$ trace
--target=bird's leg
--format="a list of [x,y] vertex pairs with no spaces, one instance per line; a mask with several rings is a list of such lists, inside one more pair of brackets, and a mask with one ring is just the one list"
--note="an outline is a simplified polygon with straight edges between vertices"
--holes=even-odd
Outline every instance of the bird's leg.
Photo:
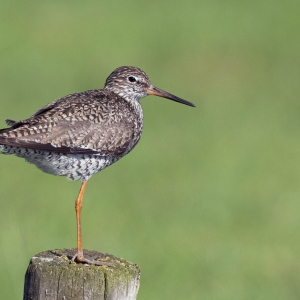
[[76,262],[92,264],[96,265],[100,265],[113,266],[111,263],[107,262],[97,261],[85,259],[83,255],[82,242],[81,219],[81,213],[83,198],[85,190],[87,183],[86,181],[83,181],[78,196],[75,202],[76,219],[77,223],[77,252],[72,259],[72,261],[76,261]]
[[82,240],[81,221],[81,213],[83,198],[87,182],[82,182],[82,184],[77,198],[75,202],[76,219],[77,225],[77,252],[75,256],[73,258],[74,261],[76,256],[76,259],[78,261],[83,258]]

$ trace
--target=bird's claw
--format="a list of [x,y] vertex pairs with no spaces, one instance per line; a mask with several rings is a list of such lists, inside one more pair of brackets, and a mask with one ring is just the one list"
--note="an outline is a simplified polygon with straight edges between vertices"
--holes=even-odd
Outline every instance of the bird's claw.
[[[77,253],[76,253],[71,260],[73,262],[80,263],[84,263],[92,265],[102,266],[106,266],[113,267],[114,265],[112,263],[103,261],[91,260],[85,258],[84,256]],[[96,255],[95,259],[97,257]]]

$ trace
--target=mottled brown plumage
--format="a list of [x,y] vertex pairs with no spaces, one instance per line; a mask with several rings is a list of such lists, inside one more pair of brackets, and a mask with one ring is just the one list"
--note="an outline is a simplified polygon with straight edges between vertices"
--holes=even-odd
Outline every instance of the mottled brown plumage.
[[143,114],[139,100],[148,95],[155,95],[170,99],[193,107],[193,104],[157,88],[152,85],[146,73],[136,67],[119,67],[106,80],[104,89],[91,90],[80,93],[71,94],[46,105],[29,118],[21,121],[6,120],[7,125],[11,127],[0,130],[0,146],[3,154],[13,154],[23,158],[27,161],[34,164],[43,171],[55,175],[66,176],[70,179],[83,181],[81,191],[76,201],[77,228],[78,238],[78,251],[74,259],[79,262],[104,264],[99,262],[91,262],[83,257],[81,241],[80,216],[83,195],[87,180],[94,174],[115,162],[132,150],[138,142],[141,136],[143,125]]
[[16,122],[10,128],[0,131],[0,143],[7,145],[45,151],[51,151],[59,153],[84,154],[101,154],[101,156],[105,156],[109,155],[118,156],[126,150],[135,133],[135,128],[141,129],[142,121],[138,113],[132,108],[130,103],[123,98],[106,90],[93,90],[69,95],[47,105],[28,119]]

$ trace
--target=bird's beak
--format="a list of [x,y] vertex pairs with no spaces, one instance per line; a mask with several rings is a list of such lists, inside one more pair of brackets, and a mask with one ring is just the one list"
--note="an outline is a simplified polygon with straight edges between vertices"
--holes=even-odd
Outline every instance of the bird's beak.
[[192,103],[178,97],[160,89],[156,87],[153,86],[147,89],[148,96],[149,95],[153,95],[169,99],[192,107],[194,107],[196,106]]

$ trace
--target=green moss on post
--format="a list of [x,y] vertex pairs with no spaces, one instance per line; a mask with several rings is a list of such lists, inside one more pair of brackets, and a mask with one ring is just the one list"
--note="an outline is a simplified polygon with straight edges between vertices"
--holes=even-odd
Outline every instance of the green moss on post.
[[95,259],[107,261],[113,264],[115,267],[99,266],[71,263],[69,258],[75,254],[76,249],[62,249],[42,252],[32,257],[25,276],[24,295],[24,300],[47,300],[58,299],[87,300],[91,299],[96,300],[135,300],[138,292],[140,279],[140,270],[138,266],[109,254],[105,254],[94,251],[84,250],[84,256]]

